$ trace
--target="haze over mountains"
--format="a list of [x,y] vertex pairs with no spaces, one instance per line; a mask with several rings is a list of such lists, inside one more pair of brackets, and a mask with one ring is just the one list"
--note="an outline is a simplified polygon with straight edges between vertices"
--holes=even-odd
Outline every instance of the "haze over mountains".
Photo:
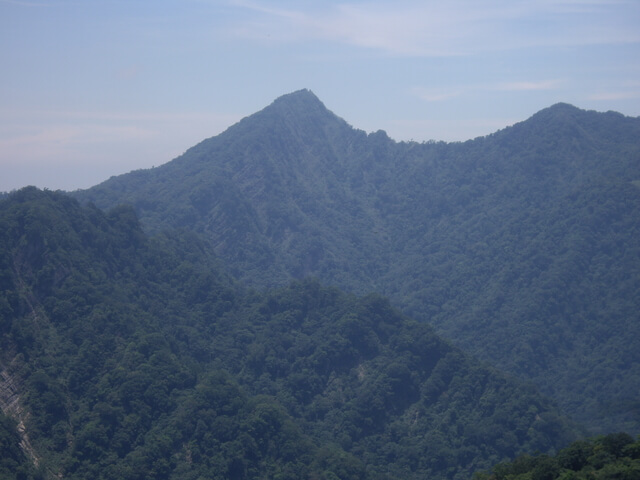
[[369,478],[373,479],[464,478],[523,452],[553,452],[586,432],[563,415],[569,415],[593,433],[640,430],[640,119],[557,104],[495,134],[462,143],[392,141],[383,131],[365,134],[330,112],[312,92],[303,90],[290,94],[162,166],[118,176],[88,190],[68,194],[25,188],[0,201],[0,473],[25,478]]
[[583,110],[559,103],[495,134],[462,143],[396,143],[381,131],[366,135],[331,113],[311,91],[303,90],[285,96],[217,136],[203,141],[163,167],[121,175],[74,196],[105,209],[124,202],[133,205],[146,231],[155,232],[168,228],[188,228],[204,234],[233,274],[247,284],[259,287],[284,285],[292,279],[315,276],[325,283],[358,293],[373,291],[389,296],[404,312],[435,327],[436,331],[468,351],[521,378],[533,381],[575,418],[597,431],[623,430],[640,433],[640,347],[640,119]]

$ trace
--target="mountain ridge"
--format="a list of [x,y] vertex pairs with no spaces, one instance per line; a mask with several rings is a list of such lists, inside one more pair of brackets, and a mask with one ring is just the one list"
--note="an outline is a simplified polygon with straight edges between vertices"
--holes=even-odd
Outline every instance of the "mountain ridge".
[[[556,104],[515,125],[467,142],[395,142],[383,132],[365,134],[329,112],[313,93],[303,90],[276,100],[271,105],[161,167],[111,179],[75,196],[104,208],[123,202],[133,205],[147,231],[154,232],[169,228],[188,228],[205,235],[234,275],[257,288],[280,285],[311,275],[328,284],[361,294],[376,291],[390,297],[405,313],[429,323],[462,348],[535,384],[558,400],[567,411],[601,431],[611,428],[640,433],[640,419],[634,409],[634,391],[640,391],[640,375],[633,351],[638,346],[622,332],[636,332],[640,299],[631,293],[635,285],[640,292],[639,221],[640,193],[635,186],[640,168],[640,119],[582,110],[567,104]],[[615,318],[613,337],[603,337],[599,326],[610,318]],[[612,357],[624,368],[604,372],[597,366]],[[613,415],[605,404],[632,405]],[[568,374],[553,366],[567,363],[573,366]],[[589,381],[598,385],[599,393],[592,393]],[[596,344],[597,357],[587,357]],[[553,323],[557,332],[547,337]]]

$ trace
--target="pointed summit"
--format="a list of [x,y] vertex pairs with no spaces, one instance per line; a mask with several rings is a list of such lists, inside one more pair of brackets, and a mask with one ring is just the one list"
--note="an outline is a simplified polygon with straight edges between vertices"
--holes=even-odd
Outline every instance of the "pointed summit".
[[543,112],[547,111],[550,112],[574,112],[583,111],[583,110],[571,104],[562,102],[558,102],[540,111]]
[[283,120],[292,125],[300,125],[305,126],[318,125],[326,125],[327,122],[337,121],[346,126],[346,122],[338,117],[325,107],[325,106],[313,92],[307,89],[302,89],[279,97],[264,109],[248,118],[255,118],[260,121],[268,121]]
[[271,110],[275,113],[282,115],[306,117],[315,116],[335,116],[325,106],[317,96],[311,91],[307,89],[302,89],[282,96],[277,98],[273,103],[264,109]]
[[286,104],[291,106],[310,107],[318,108],[319,107],[325,108],[324,104],[320,100],[310,89],[302,89],[279,97],[271,104],[274,105]]
[[279,97],[260,111],[245,118],[230,128],[219,137],[224,138],[229,136],[236,138],[242,137],[246,145],[254,144],[259,145],[261,149],[270,143],[278,152],[274,151],[272,155],[279,156],[284,145],[292,145],[297,144],[300,148],[321,142],[331,144],[338,139],[352,134],[354,130],[347,122],[326,108],[316,95],[306,88]]

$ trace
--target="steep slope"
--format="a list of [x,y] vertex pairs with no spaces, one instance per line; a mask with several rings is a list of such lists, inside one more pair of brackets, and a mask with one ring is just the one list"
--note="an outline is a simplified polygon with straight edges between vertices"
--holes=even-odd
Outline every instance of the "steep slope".
[[[225,276],[197,237],[144,236],[130,207],[119,207],[105,214],[94,207],[83,208],[65,195],[26,188],[0,202],[0,309],[0,360],[15,381],[25,427],[44,478],[237,478],[467,478],[472,472],[521,453],[557,449],[575,437],[575,431],[535,389],[522,386],[482,366],[436,336],[427,325],[407,319],[378,294],[359,298],[307,281],[264,294],[244,291]],[[15,442],[3,418],[2,455],[17,457]]]
[[169,164],[150,170],[113,178],[89,192],[75,194],[82,199],[89,199],[101,208],[113,206],[113,202],[132,204],[151,232],[170,227],[188,227],[208,234],[217,253],[227,261],[234,274],[257,286],[283,285],[293,278],[302,278],[311,274],[332,278],[341,276],[343,256],[352,258],[352,276],[366,286],[374,275],[369,271],[367,251],[380,251],[382,240],[374,235],[363,239],[361,232],[376,228],[366,206],[352,192],[351,177],[383,177],[373,164],[364,169],[380,145],[393,144],[384,134],[374,135],[378,140],[370,142],[365,133],[353,129],[333,114],[309,91],[300,91],[281,98],[262,111],[243,120],[219,136],[203,141]]
[[327,110],[311,92],[301,91],[283,97],[214,138],[208,139],[162,167],[117,177],[75,196],[103,207],[131,203],[149,232],[169,227],[187,227],[206,234],[235,275],[253,286],[272,286],[309,275],[354,292],[378,291],[388,296],[409,315],[429,322],[454,342],[482,358],[538,384],[545,392],[554,396],[567,411],[599,432],[618,428],[640,433],[637,392],[640,388],[637,338],[640,310],[640,219],[640,119],[582,110],[560,103],[496,134],[462,143],[395,143],[382,132],[368,135],[353,128]]

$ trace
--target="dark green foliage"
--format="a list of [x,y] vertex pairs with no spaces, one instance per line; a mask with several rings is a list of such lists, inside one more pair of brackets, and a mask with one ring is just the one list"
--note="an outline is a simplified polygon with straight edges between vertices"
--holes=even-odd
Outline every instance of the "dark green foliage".
[[249,354],[247,366],[239,359],[231,359],[230,369],[236,368],[244,384],[259,386],[258,392],[272,392],[297,417],[303,419],[316,436],[327,442],[336,441],[346,450],[367,452],[367,463],[372,471],[398,478],[419,478],[425,474],[459,476],[470,471],[465,465],[476,462],[476,466],[502,455],[512,456],[520,450],[533,451],[568,440],[562,420],[549,410],[549,405],[535,398],[535,392],[514,386],[484,367],[474,366],[468,358],[435,336],[428,327],[411,321],[395,312],[386,300],[376,295],[357,299],[321,288],[315,282],[303,282],[271,295],[243,315],[251,323],[220,326],[240,332],[233,336],[241,340]]
[[20,439],[16,432],[17,426],[12,419],[0,413],[0,480],[29,480],[42,478],[41,474],[37,473],[31,461],[21,449],[19,445]]
[[545,455],[530,456],[526,455],[519,457],[513,461],[496,465],[490,473],[478,473],[473,478],[477,480],[570,480],[607,479],[634,480],[640,478],[640,441],[635,441],[630,435],[623,433],[618,433],[598,437],[588,441],[575,442],[552,457]]
[[178,227],[205,233],[219,255],[237,277],[256,287],[283,285],[308,275],[356,293],[381,292],[410,316],[427,321],[439,332],[466,350],[541,387],[567,411],[597,431],[622,430],[640,433],[640,420],[637,393],[640,389],[640,364],[636,339],[640,337],[640,120],[613,113],[595,113],[559,103],[493,135],[462,143],[395,143],[382,132],[366,135],[332,114],[307,90],[283,97],[214,138],[207,139],[163,167],[116,177],[76,196],[106,208],[125,202],[134,206],[148,232]]
[[[275,478],[376,479],[460,478],[526,451],[553,451],[574,439],[575,431],[535,389],[522,386],[479,364],[436,336],[429,326],[405,318],[381,295],[351,296],[308,279],[271,292],[247,291],[232,282],[217,265],[206,242],[185,231],[146,237],[129,207],[117,207],[106,214],[91,206],[85,208],[62,194],[26,188],[0,202],[0,250],[2,297],[6,300],[0,335],[0,364],[18,387],[20,414],[45,477],[121,479]],[[21,467],[30,465],[17,451],[15,429],[9,424],[0,433],[8,461]]]

